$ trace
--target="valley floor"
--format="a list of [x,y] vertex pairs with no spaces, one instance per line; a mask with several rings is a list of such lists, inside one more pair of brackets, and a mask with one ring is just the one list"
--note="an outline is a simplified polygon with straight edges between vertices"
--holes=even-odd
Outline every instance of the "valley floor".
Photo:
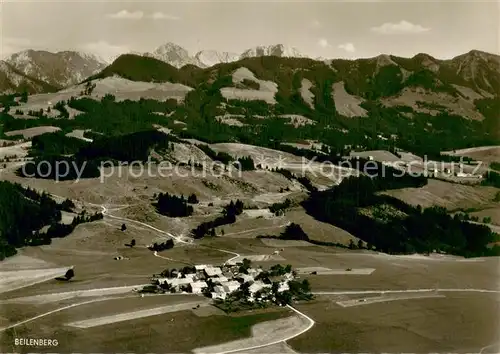
[[[345,231],[313,219],[300,208],[294,208],[278,218],[263,211],[270,203],[264,197],[272,194],[281,198],[302,196],[300,189],[283,195],[275,189],[288,186],[289,181],[274,174],[249,172],[240,181],[249,185],[234,187],[234,179],[211,180],[222,188],[215,193],[197,180],[112,178],[104,184],[89,179],[78,184],[24,179],[20,181],[61,197],[74,199],[79,207],[104,213],[104,220],[79,225],[69,237],[53,240],[52,245],[20,249],[19,254],[0,263],[0,352],[39,352],[67,351],[92,352],[192,352],[196,353],[333,352],[494,352],[497,348],[500,311],[498,298],[499,258],[466,259],[449,256],[392,256],[372,251],[319,246],[304,242],[255,238],[261,234],[278,235],[289,222],[297,222],[315,239],[346,244],[356,238]],[[248,258],[257,266],[268,267],[277,263],[292,265],[302,279],[308,279],[315,295],[314,301],[294,304],[293,308],[274,307],[229,315],[210,305],[205,297],[190,294],[141,296],[132,290],[149,283],[151,276],[164,270],[195,264],[222,264]],[[217,231],[218,237],[191,240],[188,231],[203,221],[210,220],[220,213],[221,205],[240,197],[255,208],[239,216],[236,223]],[[186,218],[168,218],[157,215],[151,206],[150,197],[159,190],[187,194],[194,192],[201,196],[193,216]],[[57,338],[58,347],[15,346],[15,338]],[[148,244],[174,238],[175,248],[155,254],[146,248]],[[76,276],[69,282],[56,281],[71,266]],[[489,189],[470,189],[477,192],[477,198],[490,199]],[[7,170],[1,177],[14,181],[19,179]],[[134,248],[125,246],[132,238],[138,242]],[[126,232],[120,229],[124,222],[127,226]],[[114,260],[117,255],[123,256],[124,260]]]

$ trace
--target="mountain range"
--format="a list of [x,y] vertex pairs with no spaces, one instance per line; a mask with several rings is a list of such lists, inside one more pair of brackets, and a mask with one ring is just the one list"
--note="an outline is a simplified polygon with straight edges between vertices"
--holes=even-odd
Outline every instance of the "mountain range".
[[[97,73],[104,69],[109,63],[93,54],[73,51],[63,51],[54,53],[42,50],[34,50],[30,49],[13,54],[5,60],[0,61],[0,92],[6,93],[24,90],[33,93],[53,91],[76,84]],[[204,69],[217,64],[233,62],[244,58],[271,55],[283,57],[305,57],[294,48],[280,44],[267,46],[259,46],[247,49],[242,54],[212,50],[202,50],[192,55],[184,48],[176,44],[169,42],[158,47],[153,51],[144,53],[132,52],[134,54],[157,59],[178,68],[188,65],[194,65]]]
[[[474,50],[449,60],[441,60],[423,53],[407,58],[384,54],[373,58],[351,60],[341,59],[320,60],[285,56],[292,51],[257,48],[246,53],[247,57],[201,69],[191,62],[179,68],[153,56],[160,55],[178,65],[184,60],[193,60],[187,52],[169,45],[148,55],[138,54],[122,54],[111,63],[79,84],[60,90],[46,82],[28,76],[6,61],[0,67],[8,72],[11,85],[27,85],[27,79],[37,92],[55,90],[59,92],[29,97],[26,103],[9,107],[9,114],[35,117],[59,102],[65,102],[72,109],[65,116],[95,110],[101,100],[121,102],[115,109],[129,108],[121,114],[105,110],[112,107],[103,104],[104,112],[91,122],[80,117],[74,124],[79,129],[91,129],[96,132],[117,134],[150,128],[152,123],[171,129],[186,137],[215,142],[240,141],[261,145],[277,140],[292,141],[317,140],[337,148],[347,144],[379,148],[378,142],[397,143],[398,147],[414,152],[425,153],[481,145],[496,145],[500,138],[500,56]],[[5,129],[14,130],[47,122],[12,118]],[[169,107],[169,119],[147,116],[150,109],[162,113],[164,103]],[[215,61],[233,59],[228,56],[207,52],[200,55]],[[49,109],[53,117],[64,116],[64,110]],[[145,115],[128,111],[133,107],[143,110]]]
[[[351,60],[337,59],[317,60],[341,76],[347,91],[363,96],[367,90],[384,92],[390,90],[391,84],[396,93],[416,79],[426,81],[426,86],[445,87],[450,88],[453,84],[471,88],[479,95],[490,94],[496,97],[500,86],[500,56],[474,50],[449,60],[439,60],[427,54],[419,54],[411,58],[403,58],[390,55],[381,55],[374,58]],[[126,68],[128,63],[119,57],[110,64],[92,54],[73,51],[63,51],[55,53],[37,50],[26,50],[12,55],[4,61],[0,61],[0,92],[6,93],[25,90],[31,93],[52,92],[77,84],[94,75],[113,72],[113,68],[120,67],[119,71],[135,71],[134,67]],[[229,64],[252,58],[261,57],[303,58],[313,62],[295,48],[280,44],[250,48],[239,54],[212,50],[204,50],[192,55],[184,48],[174,43],[167,43],[148,53],[133,53],[133,55],[157,60],[178,69],[186,67],[210,68],[218,64]],[[391,70],[397,75],[393,78]],[[381,85],[378,89],[373,85]]]
[[[7,91],[10,89],[15,89],[21,85],[29,91],[34,92],[39,92],[44,89],[55,90],[74,85],[82,81],[105,68],[107,64],[101,59],[96,56],[91,54],[73,51],[63,51],[54,53],[41,50],[32,50],[30,49],[13,54],[4,61],[0,61],[0,75],[6,76],[8,80],[0,84],[0,90]],[[47,85],[40,85],[39,82],[42,82]]]
[[190,55],[188,51],[179,45],[170,42],[160,46],[150,53],[144,53],[142,55],[154,58],[165,62],[177,68],[180,68],[185,65],[194,65],[203,68],[210,67],[217,64],[237,61],[244,58],[268,56],[289,57],[306,57],[295,48],[280,44],[265,46],[259,46],[250,48],[239,54],[231,52],[218,51],[214,50],[203,50],[198,52],[194,55]]

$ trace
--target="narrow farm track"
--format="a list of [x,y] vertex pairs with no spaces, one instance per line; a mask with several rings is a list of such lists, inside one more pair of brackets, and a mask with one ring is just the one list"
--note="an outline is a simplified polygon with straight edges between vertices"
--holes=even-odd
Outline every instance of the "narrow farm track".
[[321,292],[313,292],[312,295],[347,295],[370,294],[381,294],[404,293],[432,292],[466,292],[489,293],[500,293],[500,290],[478,289],[470,289],[466,288],[460,289],[442,289],[438,288],[432,289],[429,288],[425,289],[416,289],[394,290],[389,289],[387,290],[355,290],[343,291]]

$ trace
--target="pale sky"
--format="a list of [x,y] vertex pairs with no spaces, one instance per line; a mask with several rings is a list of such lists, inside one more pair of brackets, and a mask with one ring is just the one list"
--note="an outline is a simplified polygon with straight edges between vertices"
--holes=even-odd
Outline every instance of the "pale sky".
[[1,3],[0,22],[0,58],[23,49],[68,50],[88,51],[107,59],[132,51],[145,52],[167,42],[173,42],[185,48],[192,54],[202,49],[212,49],[239,53],[255,45],[283,44],[295,47],[304,54],[313,57],[336,58],[371,57],[383,53],[409,57],[423,51],[437,58],[449,58],[475,49],[500,54],[500,6],[497,0],[485,2],[475,1],[368,1],[362,2],[325,0],[321,2],[305,1],[188,1],[82,1],[29,1],[17,0]]

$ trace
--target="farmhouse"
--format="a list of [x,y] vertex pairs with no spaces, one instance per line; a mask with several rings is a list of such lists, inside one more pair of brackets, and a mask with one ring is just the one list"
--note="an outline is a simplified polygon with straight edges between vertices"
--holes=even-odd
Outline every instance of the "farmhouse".
[[257,281],[250,285],[249,290],[252,295],[261,290],[265,288],[270,288],[271,286],[270,284],[266,284],[261,281]]
[[171,279],[168,279],[167,282],[170,285],[175,288],[183,286],[188,285],[192,282],[192,279],[188,278],[175,278]]
[[222,271],[220,267],[206,267],[204,270],[205,275],[208,277],[214,277],[220,275],[222,275]]
[[[262,269],[259,269],[251,268],[247,270],[247,271],[249,275],[250,276],[255,277],[260,273],[262,272]],[[278,253],[274,253],[274,254],[278,254],[280,253],[279,252],[280,251],[276,251],[274,252],[278,252]]]
[[250,275],[246,274],[240,274],[239,277],[240,278],[242,279],[244,283],[253,281],[254,279],[254,277]]
[[195,282],[189,283],[190,291],[195,294],[198,294],[202,293],[203,289],[208,287],[207,283],[204,281],[199,281]]
[[215,299],[220,299],[224,300],[226,297],[227,293],[224,288],[220,285],[218,285],[214,287],[214,291],[211,294],[212,298]]
[[228,280],[228,278],[222,275],[220,275],[217,277],[212,278],[215,283],[220,283],[227,282]]
[[[155,277],[151,280],[163,291],[169,291],[174,293],[179,291],[188,292],[195,294],[206,294],[217,300],[230,301],[228,302],[243,300],[254,302],[280,302],[288,298],[286,294],[277,294],[292,291],[288,283],[296,278],[289,264],[285,267],[279,265],[273,266],[270,271],[264,273],[264,269],[247,267],[242,270],[242,263],[234,265],[213,266],[211,265],[199,265],[192,267],[185,267],[179,271],[171,271],[165,270],[161,274],[170,274],[172,277]],[[248,292],[244,291],[239,292],[243,284],[248,288]],[[297,293],[297,288],[293,292]],[[263,275],[262,279],[258,278]]]
[[229,293],[230,293],[239,289],[240,285],[241,284],[237,281],[232,280],[234,281],[230,281],[222,283],[221,284],[221,285],[226,292]]
[[281,292],[289,290],[289,286],[287,282],[282,282],[279,284],[279,288],[278,288],[277,292]]

